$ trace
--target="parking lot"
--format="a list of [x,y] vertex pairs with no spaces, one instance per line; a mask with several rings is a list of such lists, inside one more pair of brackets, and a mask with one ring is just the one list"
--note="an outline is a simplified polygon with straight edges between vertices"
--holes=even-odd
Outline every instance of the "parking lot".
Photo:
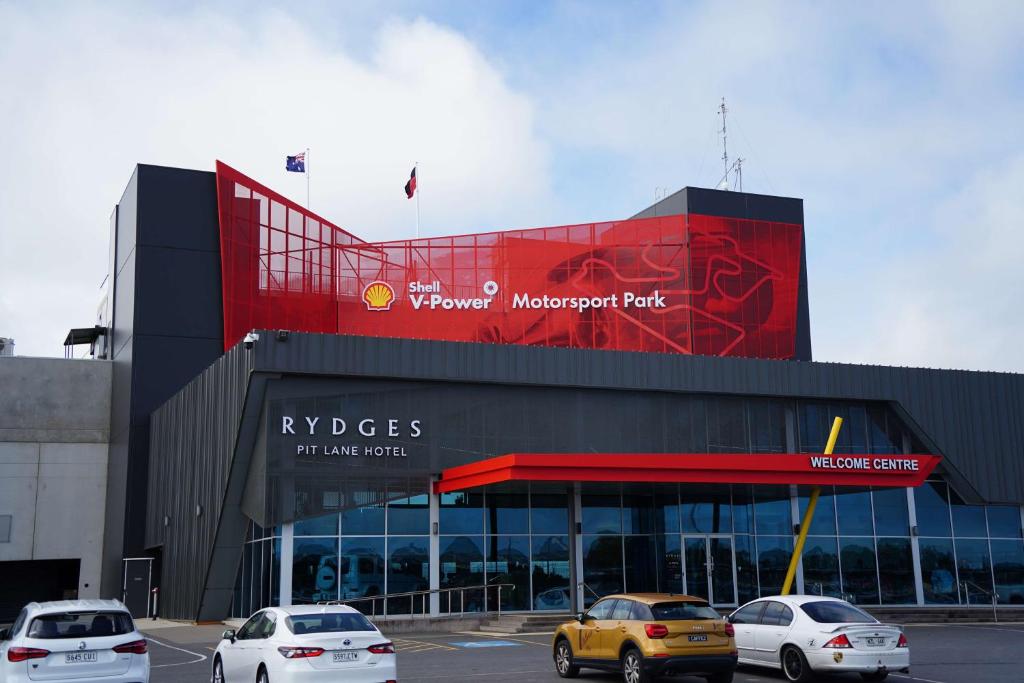
[[[496,683],[522,683],[559,680],[553,669],[550,653],[550,634],[494,636],[477,633],[434,633],[419,635],[404,635],[393,638],[397,649],[400,680],[405,682],[430,681],[484,681]],[[1024,624],[909,625],[906,632],[911,643],[912,665],[911,675],[892,674],[890,680],[929,683],[1002,683],[1024,680],[1019,662],[1019,644],[1024,636]],[[224,626],[166,626],[148,629],[143,622],[142,627],[151,641],[152,683],[195,682],[209,680],[210,660]],[[781,674],[741,666],[735,679],[739,683],[783,682]],[[579,681],[620,681],[618,676],[584,670]],[[860,677],[822,677],[827,682],[860,682]],[[689,677],[668,678],[679,683],[695,683],[703,679]]]

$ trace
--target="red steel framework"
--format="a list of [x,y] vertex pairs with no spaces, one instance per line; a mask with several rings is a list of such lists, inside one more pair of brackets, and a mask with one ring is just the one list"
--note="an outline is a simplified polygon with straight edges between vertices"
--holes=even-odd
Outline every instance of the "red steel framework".
[[[221,236],[225,349],[233,346],[251,329],[289,329],[295,331],[563,347],[787,359],[794,357],[802,225],[691,214],[390,242],[369,243],[217,161],[218,200]],[[384,283],[370,293],[366,289],[374,283]]]

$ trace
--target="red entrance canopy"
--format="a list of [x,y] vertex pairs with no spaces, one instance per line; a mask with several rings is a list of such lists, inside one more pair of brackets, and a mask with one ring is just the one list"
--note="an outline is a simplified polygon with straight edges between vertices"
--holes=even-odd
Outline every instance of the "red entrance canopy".
[[918,487],[934,469],[941,456],[915,454],[905,455],[737,454],[638,454],[626,453],[604,454],[585,453],[565,454],[514,453],[444,470],[434,486],[435,492],[443,493],[508,481],[627,482],[775,484],[901,487]]

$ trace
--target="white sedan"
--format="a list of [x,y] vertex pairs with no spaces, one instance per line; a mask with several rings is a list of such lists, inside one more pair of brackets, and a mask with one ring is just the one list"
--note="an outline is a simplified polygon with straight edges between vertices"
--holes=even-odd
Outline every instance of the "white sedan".
[[868,614],[849,603],[835,598],[805,595],[767,597],[750,602],[729,615],[728,620],[734,626],[739,663],[781,669],[787,680],[797,682],[812,681],[815,673],[859,673],[865,681],[883,681],[891,671],[909,672],[910,660],[908,640],[900,627],[883,624]]
[[356,609],[342,605],[273,607],[256,613],[236,632],[232,630],[225,631],[213,657],[212,682],[219,683],[324,683],[342,680],[353,683],[395,683],[397,677],[394,645]]
[[127,608],[117,600],[83,600],[29,603],[21,612],[11,627],[0,632],[0,681],[7,683],[27,683],[74,680],[78,683],[145,683],[149,680],[150,668],[147,641],[137,630]]

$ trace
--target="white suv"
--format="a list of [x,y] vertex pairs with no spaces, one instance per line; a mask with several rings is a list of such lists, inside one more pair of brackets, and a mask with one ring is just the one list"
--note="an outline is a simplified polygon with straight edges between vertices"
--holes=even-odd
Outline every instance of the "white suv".
[[7,683],[25,683],[72,680],[76,683],[148,683],[150,666],[146,640],[137,630],[126,607],[118,600],[71,600],[28,604],[10,628],[0,632],[0,681]]

